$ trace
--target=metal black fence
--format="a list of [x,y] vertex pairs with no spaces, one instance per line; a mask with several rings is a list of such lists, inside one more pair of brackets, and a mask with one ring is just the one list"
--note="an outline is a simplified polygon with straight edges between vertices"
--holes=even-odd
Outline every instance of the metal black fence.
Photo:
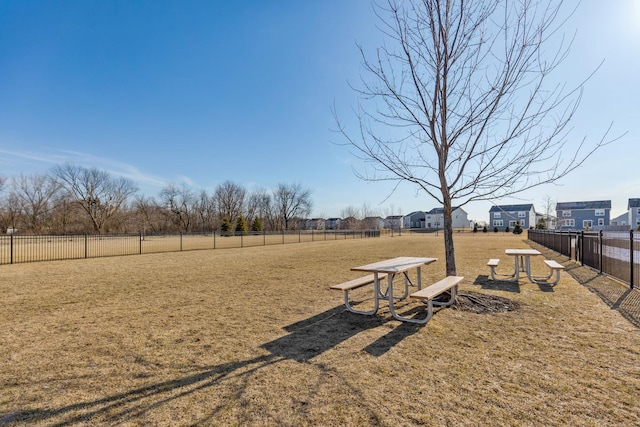
[[165,252],[238,248],[279,244],[380,237],[381,230],[327,230],[325,231],[288,231],[251,233],[234,235],[222,235],[218,233],[145,234],[67,235],[0,235],[0,265],[5,264],[117,256]]
[[636,233],[632,230],[628,231],[601,231],[595,232],[573,231],[536,230],[530,229],[527,234],[529,239],[561,254],[574,259],[582,264],[593,268],[602,273],[612,276],[629,284],[631,288],[640,288],[640,233]]

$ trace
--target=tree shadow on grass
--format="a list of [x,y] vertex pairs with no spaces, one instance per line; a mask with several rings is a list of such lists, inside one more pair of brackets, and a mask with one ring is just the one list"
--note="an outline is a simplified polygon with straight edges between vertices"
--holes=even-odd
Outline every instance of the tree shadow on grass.
[[[363,316],[348,312],[342,305],[284,327],[289,334],[259,346],[270,353],[245,360],[199,368],[197,372],[170,380],[155,383],[94,400],[80,402],[58,407],[46,407],[13,411],[0,415],[0,425],[22,425],[26,422],[31,423],[45,422],[49,425],[66,426],[82,423],[102,423],[143,422],[147,414],[173,401],[178,400],[201,390],[216,386],[227,379],[249,377],[258,370],[285,360],[292,360],[307,364],[310,360],[363,331],[378,327],[391,319],[375,316]],[[419,329],[403,325],[364,349],[369,353],[377,356],[383,354],[405,337],[413,333]],[[213,408],[207,419],[212,420],[223,407]],[[319,365],[320,369],[329,370],[324,365]]]
[[491,290],[505,291],[515,293],[519,293],[521,292],[519,283],[514,281],[506,280],[494,280],[490,279],[488,275],[478,275],[472,284],[480,285],[482,289]]

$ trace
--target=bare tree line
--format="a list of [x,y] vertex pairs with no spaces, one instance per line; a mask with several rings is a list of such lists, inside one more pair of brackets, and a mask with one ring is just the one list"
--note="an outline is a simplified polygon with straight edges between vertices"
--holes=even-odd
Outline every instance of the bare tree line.
[[297,228],[297,219],[310,215],[312,207],[311,191],[296,183],[289,184],[281,183],[272,190],[260,189],[249,193],[242,185],[229,181],[219,184],[212,193],[202,190],[198,192],[188,187],[169,184],[162,188],[157,197],[140,195],[136,183],[126,178],[113,176],[106,171],[69,164],[55,166],[49,173],[38,173],[13,177],[0,177],[0,231],[43,234],[94,233],[127,233],[212,232],[220,230],[224,221],[234,227],[240,223],[266,230],[278,231]]

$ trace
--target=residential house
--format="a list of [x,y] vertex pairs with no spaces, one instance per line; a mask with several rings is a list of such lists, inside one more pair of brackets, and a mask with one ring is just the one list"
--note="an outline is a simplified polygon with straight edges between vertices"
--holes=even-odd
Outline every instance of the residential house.
[[421,229],[425,228],[425,219],[426,215],[424,211],[415,211],[403,217],[403,228],[408,229]]
[[384,226],[384,219],[378,216],[374,216],[376,217],[365,217],[362,221],[363,228],[369,230],[379,230],[383,228]]
[[361,221],[352,216],[344,218],[343,218],[340,223],[340,229],[345,230],[356,230],[360,229],[361,223]]
[[384,229],[398,230],[402,228],[403,228],[403,216],[401,215],[389,215],[391,216],[387,216],[384,220]]
[[325,224],[325,220],[322,218],[311,218],[313,219],[308,219],[306,222],[306,229],[309,230],[324,230]]
[[[428,229],[444,229],[444,208],[440,207],[441,208],[434,208],[426,213],[425,226]],[[452,227],[455,229],[466,228],[470,228],[470,223],[468,219],[468,214],[461,207],[452,207]]]
[[340,229],[341,218],[328,218],[325,222],[325,230],[336,230]]
[[[417,229],[436,230],[444,228],[444,208],[435,208],[427,212],[416,211],[404,216],[403,220],[404,228],[409,229]],[[470,225],[467,214],[463,209],[456,207],[452,208],[452,216],[453,228],[470,228]]]
[[504,205],[500,206],[496,205],[492,206],[489,212],[489,220],[490,228],[498,228],[500,231],[508,227],[512,230],[518,222],[522,229],[535,228],[536,220],[536,213],[533,204],[518,204],[516,205]]
[[630,198],[628,201],[628,223],[631,227],[635,229],[640,227],[640,198]]
[[557,219],[555,215],[548,214],[544,214],[536,212],[536,218],[535,223],[533,226],[535,229],[539,223],[543,221],[545,229],[550,230],[552,230],[556,228],[557,223]]
[[556,209],[559,229],[597,230],[609,225],[610,221],[611,200],[605,200],[602,201],[557,202]]

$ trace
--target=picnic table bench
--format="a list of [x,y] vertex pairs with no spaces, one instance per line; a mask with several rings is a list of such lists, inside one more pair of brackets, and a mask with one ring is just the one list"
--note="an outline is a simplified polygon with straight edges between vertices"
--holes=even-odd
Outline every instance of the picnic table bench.
[[[368,314],[370,315],[375,314],[375,310],[369,311],[363,311],[354,309],[349,300],[349,291],[374,283],[375,279],[375,274],[369,274],[369,275],[350,280],[342,283],[331,286],[330,289],[335,290],[339,290],[344,292],[344,302],[347,309],[352,312],[359,314]],[[387,273],[378,274],[378,280],[386,279]]]

